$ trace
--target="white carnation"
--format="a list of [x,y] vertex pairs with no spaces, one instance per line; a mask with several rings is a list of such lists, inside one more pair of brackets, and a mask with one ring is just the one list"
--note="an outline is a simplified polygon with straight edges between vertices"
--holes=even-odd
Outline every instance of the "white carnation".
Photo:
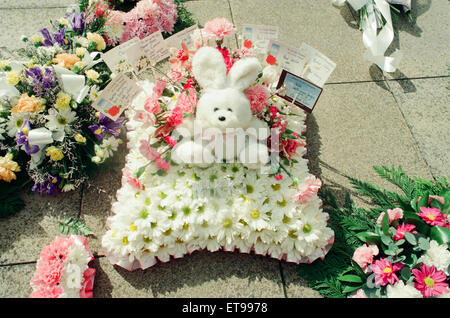
[[448,269],[450,265],[450,252],[446,244],[439,245],[435,240],[431,240],[430,247],[422,257],[418,260],[419,264],[421,262],[429,266],[433,265],[439,270],[443,271],[448,277],[449,273]]
[[403,281],[400,281],[393,285],[388,285],[386,289],[388,299],[389,298],[422,298],[422,294],[413,286],[409,284],[405,285]]

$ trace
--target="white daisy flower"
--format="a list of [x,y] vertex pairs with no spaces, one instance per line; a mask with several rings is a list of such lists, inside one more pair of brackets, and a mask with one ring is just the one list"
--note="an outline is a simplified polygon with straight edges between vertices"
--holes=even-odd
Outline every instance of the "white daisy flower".
[[69,124],[75,121],[77,117],[75,112],[71,111],[70,108],[62,110],[57,110],[53,108],[48,110],[48,115],[44,116],[48,120],[45,126],[52,131],[64,131],[69,134],[71,130]]
[[14,137],[19,131],[25,121],[25,120],[29,119],[30,115],[31,114],[23,113],[14,113],[9,116],[7,121],[6,130],[9,137]]
[[118,139],[113,136],[109,136],[108,138],[104,138],[102,143],[101,146],[105,154],[105,159],[109,157],[112,157],[115,151],[116,152],[118,150],[119,144],[119,139]]

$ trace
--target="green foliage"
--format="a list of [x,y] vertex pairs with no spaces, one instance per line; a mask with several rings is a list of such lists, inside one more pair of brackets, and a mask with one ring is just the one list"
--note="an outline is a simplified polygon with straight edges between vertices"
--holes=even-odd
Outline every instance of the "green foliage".
[[81,220],[75,219],[71,217],[70,217],[64,221],[65,222],[59,223],[59,229],[61,233],[66,235],[70,234],[88,236],[86,235],[94,234]]
[[25,204],[18,193],[18,190],[20,190],[20,186],[16,186],[0,181],[0,218],[5,218],[15,214],[24,208]]
[[89,0],[78,0],[80,12],[84,12],[89,5]]
[[[450,197],[450,191],[446,179],[442,178],[432,181],[407,176],[400,166],[396,169],[392,168],[374,166],[375,171],[384,179],[395,185],[404,193],[403,195],[382,189],[372,184],[347,176],[349,180],[358,194],[371,199],[373,206],[368,209],[357,208],[347,192],[344,207],[339,207],[334,196],[330,191],[322,189],[318,191],[323,203],[323,210],[330,215],[329,226],[335,231],[335,243],[324,260],[317,260],[311,265],[299,265],[299,273],[306,278],[310,287],[316,290],[325,297],[345,297],[349,293],[361,288],[369,295],[380,297],[380,289],[375,289],[373,277],[369,276],[351,259],[356,248],[360,247],[363,243],[376,244],[389,259],[407,264],[400,274],[405,280],[411,279],[411,270],[417,263],[418,258],[416,254],[429,248],[428,232],[431,238],[439,242],[448,242],[450,238],[450,230],[446,228],[437,226],[430,228],[417,214],[419,207],[428,205],[429,195],[438,195],[445,198]],[[415,225],[420,234],[405,233],[405,239],[394,242],[392,238],[396,229],[389,225],[388,214],[383,217],[381,228],[375,226],[379,213],[400,206],[404,212],[404,217],[407,222]],[[449,199],[443,204],[436,200],[429,200],[444,212],[448,207]]]

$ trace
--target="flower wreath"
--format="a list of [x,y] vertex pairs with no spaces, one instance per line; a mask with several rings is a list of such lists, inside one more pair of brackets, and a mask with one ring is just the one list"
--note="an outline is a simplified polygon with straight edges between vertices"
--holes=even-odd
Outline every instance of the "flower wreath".
[[[126,114],[128,118],[127,131],[129,153],[123,171],[122,186],[117,193],[117,201],[113,203],[113,216],[106,221],[110,228],[102,238],[103,249],[110,261],[130,270],[152,266],[158,261],[167,262],[171,256],[177,258],[200,249],[252,252],[296,263],[308,263],[325,256],[333,243],[334,233],[327,225],[328,215],[322,211],[317,192],[321,185],[320,180],[308,173],[307,161],[301,157],[306,153],[304,137],[300,135],[305,129],[305,113],[296,107],[292,108],[275,94],[274,84],[278,79],[280,71],[272,57],[260,52],[247,41],[244,48],[233,51],[224,46],[227,38],[236,32],[233,26],[227,19],[214,19],[193,34],[194,47],[189,48],[182,42],[182,49],[172,49],[171,69],[167,75],[154,83],[140,82],[143,91],[134,101]],[[228,69],[240,59],[258,55],[267,61],[257,80],[246,92],[254,115],[265,121],[278,132],[281,147],[270,151],[278,151],[281,158],[270,174],[264,175],[257,170],[249,170],[240,163],[228,164],[217,163],[205,168],[176,164],[171,159],[171,150],[180,141],[173,133],[186,119],[194,115],[202,90],[192,73],[192,59],[197,49],[212,43],[222,54]]]

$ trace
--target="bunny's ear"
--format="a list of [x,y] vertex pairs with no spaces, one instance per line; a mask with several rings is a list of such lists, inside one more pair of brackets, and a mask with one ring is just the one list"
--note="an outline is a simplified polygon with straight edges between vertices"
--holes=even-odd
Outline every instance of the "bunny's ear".
[[242,59],[237,61],[232,67],[229,72],[228,77],[228,86],[236,88],[240,90],[244,90],[248,88],[256,79],[261,69],[261,65],[257,58],[248,58]]
[[226,83],[226,67],[223,56],[217,49],[210,47],[201,47],[195,54],[193,58],[192,65],[192,69],[194,76],[199,83],[202,88],[224,88]]

